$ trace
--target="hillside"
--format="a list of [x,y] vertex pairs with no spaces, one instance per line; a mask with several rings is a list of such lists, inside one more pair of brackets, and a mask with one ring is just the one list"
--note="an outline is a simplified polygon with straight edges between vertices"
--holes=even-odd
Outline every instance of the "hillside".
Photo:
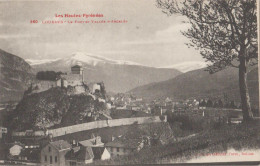
[[66,126],[90,121],[94,120],[86,115],[92,111],[96,111],[101,110],[100,103],[96,101],[90,96],[85,94],[71,95],[67,95],[67,89],[63,89],[59,87],[55,87],[43,92],[30,94],[25,96],[17,106],[12,115],[9,116],[9,124],[10,128],[14,130],[41,129],[48,128],[56,126]]
[[[150,148],[143,148],[140,152],[129,155],[119,156],[113,159],[114,160],[96,161],[91,165],[155,165],[159,164],[168,165],[173,165],[177,163],[182,163],[178,165],[185,165],[187,161],[198,158],[202,157],[206,158],[208,154],[209,155],[213,156],[213,160],[197,160],[196,165],[198,165],[198,163],[206,163],[203,165],[209,165],[208,162],[221,162],[221,160],[217,160],[218,154],[228,153],[230,149],[235,149],[238,156],[233,156],[229,154],[225,156],[218,155],[224,158],[223,159],[228,158],[232,160],[226,160],[219,164],[225,165],[226,161],[230,162],[232,161],[236,161],[236,158],[243,158],[236,163],[231,163],[234,165],[239,165],[248,154],[238,155],[247,152],[253,152],[260,147],[259,141],[260,137],[259,126],[259,122],[253,122],[249,124],[245,123],[238,125],[222,125],[217,128],[209,130],[204,131],[190,138],[189,138],[163,145],[154,146]],[[255,156],[259,155],[255,152]],[[237,153],[238,150],[241,153]],[[194,163],[190,165],[195,165]]]
[[[180,75],[172,79],[165,81],[153,83],[136,88],[128,92],[135,95],[140,96],[151,99],[154,99],[160,97],[173,97],[177,99],[186,99],[191,97],[200,98],[208,98],[206,97],[216,98],[221,97],[222,99],[225,92],[230,100],[240,101],[239,89],[238,80],[238,70],[234,68],[229,68],[222,71],[218,72],[214,74],[210,74],[202,69],[191,71]],[[258,96],[259,92],[258,87],[258,71],[257,73],[258,68],[254,68],[248,75],[248,83],[251,100],[254,106],[258,107]]]
[[43,60],[39,61],[35,60],[27,60],[32,66],[36,71],[46,70],[50,70],[66,72],[70,72],[70,67],[76,64],[81,64],[84,69],[84,77],[85,81],[90,82],[98,82],[103,81],[106,86],[106,90],[109,92],[125,92],[130,90],[136,87],[154,82],[162,81],[167,80],[181,74],[181,72],[175,69],[157,68],[145,66],[132,62],[116,60],[109,59],[95,55],[91,55],[83,53],[74,53],[71,57],[62,59],[52,60]]
[[6,52],[0,49],[0,102],[17,101],[19,101],[22,97],[24,92],[33,81],[35,78],[31,66],[21,58],[19,57]]

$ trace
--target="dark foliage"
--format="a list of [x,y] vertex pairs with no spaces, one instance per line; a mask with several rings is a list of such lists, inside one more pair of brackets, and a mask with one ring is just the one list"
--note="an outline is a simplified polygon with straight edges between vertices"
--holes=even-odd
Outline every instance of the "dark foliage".
[[39,80],[43,80],[54,81],[59,78],[62,73],[63,72],[48,71],[41,71],[36,74],[36,78]]

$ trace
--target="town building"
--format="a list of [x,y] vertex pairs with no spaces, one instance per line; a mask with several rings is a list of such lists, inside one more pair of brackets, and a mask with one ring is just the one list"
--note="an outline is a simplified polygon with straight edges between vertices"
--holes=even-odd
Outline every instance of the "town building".
[[18,142],[13,143],[11,146],[10,144],[9,153],[11,158],[17,158],[20,154],[22,150],[24,147],[24,145]]
[[106,148],[107,147],[92,147],[92,149],[94,156],[94,160],[107,160],[111,158],[111,156],[109,152]]
[[111,158],[118,156],[124,155],[128,155],[136,151],[138,151],[142,149],[144,145],[144,143],[143,142],[139,142],[139,140],[131,139],[116,138],[111,142],[109,142],[105,144],[106,149],[108,150],[111,156]]
[[65,161],[65,156],[67,152],[71,150],[71,146],[68,142],[63,140],[61,140],[57,141],[51,142],[44,147],[42,148],[40,157],[41,159],[41,164],[43,165],[47,165],[64,166],[66,162]]
[[72,148],[71,150],[67,152],[65,156],[66,162],[66,166],[78,166],[88,164],[93,162],[94,156],[93,152],[91,147],[86,147],[82,145],[80,145],[80,146]]
[[88,164],[93,162],[93,160],[103,160],[110,159],[110,154],[104,146],[104,144],[101,140],[101,137],[92,135],[92,138],[87,140],[81,141],[77,143],[74,141],[73,145],[76,145],[65,155],[66,161],[66,165],[69,166],[75,166]]
[[96,136],[92,136],[92,138],[87,140],[81,141],[80,140],[79,144],[86,147],[103,147],[104,145],[105,144],[101,141],[101,137],[99,136],[94,137]]
[[7,128],[3,127],[0,127],[0,138],[1,140],[6,133],[7,135]]
[[90,82],[92,83],[88,83],[89,91],[94,94],[96,91],[101,91],[101,84],[103,83],[98,83]]
[[19,160],[30,162],[34,162],[36,163],[40,162],[40,150],[39,148],[33,149],[28,148],[26,149],[22,149],[21,154],[20,152],[18,159],[19,157]]

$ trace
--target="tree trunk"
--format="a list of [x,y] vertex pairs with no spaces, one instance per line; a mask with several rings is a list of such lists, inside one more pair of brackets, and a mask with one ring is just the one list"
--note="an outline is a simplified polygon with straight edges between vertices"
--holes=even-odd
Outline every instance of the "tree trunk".
[[240,92],[241,100],[241,104],[243,115],[243,119],[244,121],[248,121],[248,120],[252,119],[253,115],[252,110],[251,112],[250,99],[248,90],[247,81],[247,71],[246,60],[243,56],[241,59],[240,57],[239,74],[239,82]]

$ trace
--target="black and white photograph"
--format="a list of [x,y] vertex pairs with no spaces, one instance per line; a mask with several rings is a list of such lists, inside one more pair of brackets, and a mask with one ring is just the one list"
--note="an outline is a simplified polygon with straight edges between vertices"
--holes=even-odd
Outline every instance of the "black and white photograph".
[[0,165],[64,166],[111,165],[236,165],[260,165],[260,128],[258,50],[260,9],[258,0],[0,0]]

